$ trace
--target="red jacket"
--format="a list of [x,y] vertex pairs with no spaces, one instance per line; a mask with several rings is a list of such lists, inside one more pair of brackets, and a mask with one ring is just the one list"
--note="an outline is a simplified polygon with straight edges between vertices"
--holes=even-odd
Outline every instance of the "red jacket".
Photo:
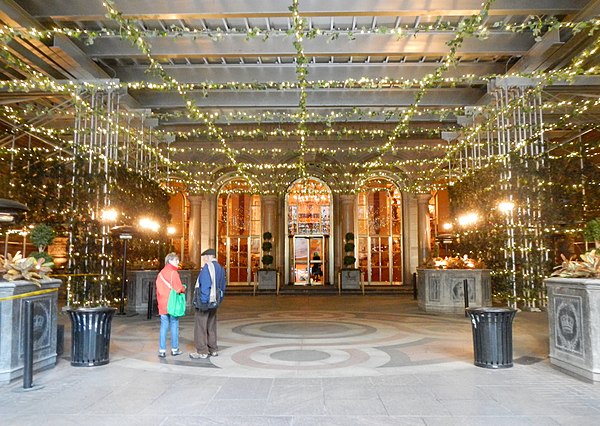
[[162,315],[167,315],[167,304],[171,289],[164,281],[165,279],[171,286],[174,289],[179,293],[185,292],[185,289],[181,282],[181,280],[178,272],[178,268],[168,263],[160,272],[156,281],[156,291],[159,314]]

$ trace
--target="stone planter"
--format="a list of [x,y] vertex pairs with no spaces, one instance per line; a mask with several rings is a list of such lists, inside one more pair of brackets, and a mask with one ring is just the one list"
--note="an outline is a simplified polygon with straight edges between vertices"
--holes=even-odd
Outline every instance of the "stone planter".
[[262,269],[258,271],[258,290],[273,290],[277,291],[277,271],[273,269]]
[[545,279],[548,295],[549,347],[550,363],[572,374],[594,381],[600,381],[600,279],[553,278]]
[[[146,315],[148,310],[148,299],[149,285],[152,289],[153,307],[156,303],[156,296],[155,285],[159,270],[136,270],[128,272],[128,277],[127,300],[128,300],[127,309],[128,314],[139,314]],[[194,290],[195,282],[199,273],[199,270],[179,270],[180,277],[183,284],[187,286],[186,295],[186,313],[193,313],[192,301]]]
[[491,279],[489,270],[481,269],[417,269],[418,306],[420,310],[429,313],[452,314],[463,314],[465,309],[464,286],[464,280],[467,280],[468,297],[469,307],[480,307],[491,306]]
[[32,282],[23,280],[11,281],[0,281],[0,383],[8,383],[12,380],[23,376],[23,363],[24,315],[24,300],[30,300],[34,302],[33,309],[34,314],[33,371],[37,371],[55,366],[57,358],[57,329],[58,291],[62,281],[55,279],[50,279],[42,281],[41,288]]
[[361,279],[361,269],[341,269],[339,278],[340,280],[340,285],[339,289],[341,293],[342,290],[355,290],[362,291],[364,295],[364,290]]

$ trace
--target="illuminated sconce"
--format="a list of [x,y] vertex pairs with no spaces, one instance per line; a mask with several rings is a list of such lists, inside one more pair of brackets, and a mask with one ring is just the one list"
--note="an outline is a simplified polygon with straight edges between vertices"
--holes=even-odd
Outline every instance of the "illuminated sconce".
[[167,235],[171,236],[176,234],[176,228],[173,226],[168,226],[167,229]]
[[498,204],[498,208],[502,213],[507,214],[513,211],[515,206],[513,202],[511,201],[503,201]]
[[160,229],[160,227],[159,223],[149,218],[141,218],[138,223],[140,228],[151,231],[156,232]]
[[479,218],[477,213],[468,213],[464,215],[463,215],[458,218],[458,224],[463,227],[469,226],[473,225],[478,222]]
[[442,229],[447,232],[451,231],[453,228],[453,227],[452,223],[447,222],[442,225]]
[[114,222],[117,220],[119,213],[114,209],[110,208],[108,209],[102,210],[100,217],[102,222]]

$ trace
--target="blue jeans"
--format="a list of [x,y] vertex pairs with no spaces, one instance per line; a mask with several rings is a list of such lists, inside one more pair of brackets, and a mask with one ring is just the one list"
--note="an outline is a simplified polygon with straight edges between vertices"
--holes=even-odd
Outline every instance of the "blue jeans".
[[171,339],[171,346],[172,350],[179,348],[178,343],[178,338],[179,318],[167,314],[165,315],[160,315],[160,326],[159,349],[161,351],[166,351],[166,343],[167,335],[170,325]]

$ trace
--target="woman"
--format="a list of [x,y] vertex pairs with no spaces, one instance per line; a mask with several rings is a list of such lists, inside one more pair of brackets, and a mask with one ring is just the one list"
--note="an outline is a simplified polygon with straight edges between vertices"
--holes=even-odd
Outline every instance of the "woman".
[[162,358],[166,357],[166,341],[169,328],[171,333],[171,355],[176,356],[184,353],[179,349],[178,338],[179,318],[169,315],[167,311],[167,306],[170,293],[172,288],[179,293],[185,292],[185,286],[183,286],[178,272],[179,264],[179,259],[176,253],[168,253],[165,258],[165,266],[158,275],[156,282],[156,291],[158,307],[161,322],[160,325],[159,350],[158,356]]

